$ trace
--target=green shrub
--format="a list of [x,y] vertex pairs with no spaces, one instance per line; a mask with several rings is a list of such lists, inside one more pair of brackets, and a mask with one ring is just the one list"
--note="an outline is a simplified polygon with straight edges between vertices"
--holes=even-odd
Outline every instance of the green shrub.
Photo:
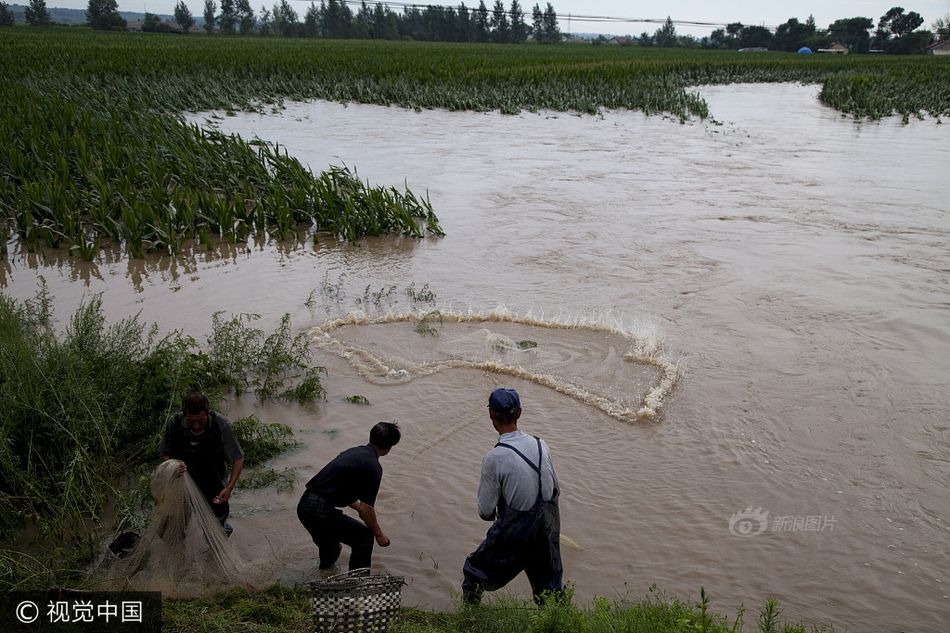
[[[42,534],[75,535],[74,527],[100,515],[108,495],[118,494],[116,481],[133,466],[155,460],[158,437],[166,418],[176,409],[184,392],[197,388],[212,396],[234,386],[250,385],[260,398],[289,396],[306,400],[324,395],[318,378],[323,369],[306,366],[309,356],[305,338],[291,336],[289,318],[285,317],[273,333],[243,333],[233,320],[215,319],[207,353],[199,350],[195,340],[178,332],[159,338],[157,330],[132,317],[110,325],[105,322],[99,295],[87,300],[74,312],[61,336],[54,329],[49,293],[42,281],[35,299],[20,303],[0,293],[0,410],[5,411],[0,421],[0,545],[9,542],[24,521],[35,522]],[[247,455],[247,465],[259,464],[296,445],[288,426],[262,423],[254,418],[236,421],[235,429]],[[261,342],[253,361],[228,362],[232,349],[219,345],[225,333]]]
[[236,420],[231,424],[234,433],[243,450],[246,468],[260,465],[286,451],[300,446],[300,442],[295,441],[292,429],[287,425],[279,423],[263,423],[254,415]]

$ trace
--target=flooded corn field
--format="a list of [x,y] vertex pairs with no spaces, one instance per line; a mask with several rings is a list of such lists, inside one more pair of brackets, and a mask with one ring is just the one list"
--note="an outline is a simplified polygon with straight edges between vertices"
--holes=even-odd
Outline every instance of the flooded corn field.
[[[372,422],[396,419],[404,439],[382,462],[385,472],[376,509],[393,546],[376,550],[374,565],[407,578],[406,605],[449,610],[459,591],[463,558],[476,547],[488,525],[478,519],[474,502],[481,457],[496,441],[484,404],[492,387],[513,386],[522,393],[522,428],[549,442],[563,489],[561,507],[565,574],[582,602],[596,595],[642,597],[652,584],[675,596],[696,599],[703,585],[715,609],[730,613],[776,595],[791,619],[861,631],[946,631],[950,615],[950,129],[933,121],[854,122],[817,102],[818,87],[788,84],[703,87],[713,119],[687,122],[616,111],[597,117],[545,112],[510,116],[325,103],[289,103],[281,113],[193,120],[273,142],[315,170],[346,163],[372,184],[426,190],[447,235],[443,239],[372,238],[352,247],[329,238],[297,244],[249,243],[134,260],[103,252],[92,264],[57,253],[10,254],[0,273],[5,293],[27,299],[46,278],[61,322],[84,297],[100,291],[110,319],[141,313],[144,320],[201,337],[209,331],[213,311],[258,313],[269,327],[285,313],[314,339],[314,362],[327,367],[327,401],[308,408],[234,399],[225,413],[289,423],[305,446],[272,464],[298,470],[294,492],[239,491],[232,500],[234,542],[251,559],[276,559],[284,582],[302,582],[314,573],[317,552],[294,512],[305,481],[339,451],[365,441]],[[527,596],[529,587],[523,576],[509,590]],[[399,317],[408,311],[428,315],[423,323]]]

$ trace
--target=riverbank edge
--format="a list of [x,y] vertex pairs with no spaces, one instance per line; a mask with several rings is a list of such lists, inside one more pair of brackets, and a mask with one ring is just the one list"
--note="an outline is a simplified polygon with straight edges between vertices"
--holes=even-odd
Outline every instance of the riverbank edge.
[[[555,633],[594,633],[620,631],[647,633],[740,633],[745,630],[767,633],[831,633],[835,628],[791,622],[786,619],[777,600],[767,597],[758,611],[748,611],[742,606],[731,616],[712,611],[710,596],[701,588],[698,603],[673,597],[651,585],[644,596],[628,598],[595,598],[585,605],[572,600],[548,601],[541,607],[508,595],[494,596],[490,604],[476,607],[460,606],[456,611],[443,613],[404,607],[400,618],[391,629],[392,633],[450,633],[476,631],[480,633],[520,633],[525,631]],[[170,633],[213,633],[238,630],[255,633],[298,633],[314,629],[308,588],[276,585],[262,591],[236,590],[210,597],[163,601],[163,631]]]

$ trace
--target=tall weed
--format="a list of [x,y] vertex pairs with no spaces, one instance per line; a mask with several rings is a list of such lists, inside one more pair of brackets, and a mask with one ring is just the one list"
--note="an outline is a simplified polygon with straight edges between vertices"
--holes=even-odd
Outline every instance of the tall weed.
[[[48,293],[42,284],[34,300],[20,303],[0,293],[0,409],[5,413],[0,420],[0,545],[11,542],[27,520],[38,527],[40,539],[50,536],[69,541],[90,518],[99,516],[120,472],[154,457],[157,439],[165,419],[189,389],[200,389],[210,394],[251,385],[260,400],[277,397],[309,398],[324,397],[319,378],[322,368],[310,367],[305,337],[292,335],[289,317],[285,316],[272,334],[250,329],[241,318],[224,319],[216,314],[206,351],[200,350],[194,339],[177,332],[163,337],[136,316],[109,325],[104,318],[100,296],[87,300],[73,313],[62,335],[54,331]],[[247,425],[256,435],[247,440],[251,448],[267,443],[271,451],[292,442],[281,427]],[[229,336],[249,344],[244,357],[233,358],[242,351],[225,342]]]

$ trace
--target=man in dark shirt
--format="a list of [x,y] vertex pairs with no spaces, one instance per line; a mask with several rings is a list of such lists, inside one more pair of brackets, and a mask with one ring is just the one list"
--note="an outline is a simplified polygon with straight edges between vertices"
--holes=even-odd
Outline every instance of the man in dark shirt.
[[[212,510],[229,536],[233,530],[226,520],[229,514],[229,499],[243,468],[244,456],[227,419],[210,409],[207,397],[199,392],[190,392],[182,400],[182,411],[170,417],[166,423],[159,449],[162,460],[177,459],[185,462],[180,472],[189,474],[210,505]],[[232,464],[230,475],[227,474],[227,461]]]
[[[337,456],[306,484],[306,489],[297,507],[298,518],[310,534],[319,551],[321,571],[331,569],[341,554],[341,543],[351,546],[351,551],[348,570],[370,568],[374,538],[381,547],[389,547],[390,541],[380,527],[374,507],[382,476],[382,468],[378,459],[386,454],[400,441],[400,432],[396,423],[380,422],[371,429],[369,444],[348,449]],[[345,515],[339,508],[350,507],[357,511],[362,522]]]

